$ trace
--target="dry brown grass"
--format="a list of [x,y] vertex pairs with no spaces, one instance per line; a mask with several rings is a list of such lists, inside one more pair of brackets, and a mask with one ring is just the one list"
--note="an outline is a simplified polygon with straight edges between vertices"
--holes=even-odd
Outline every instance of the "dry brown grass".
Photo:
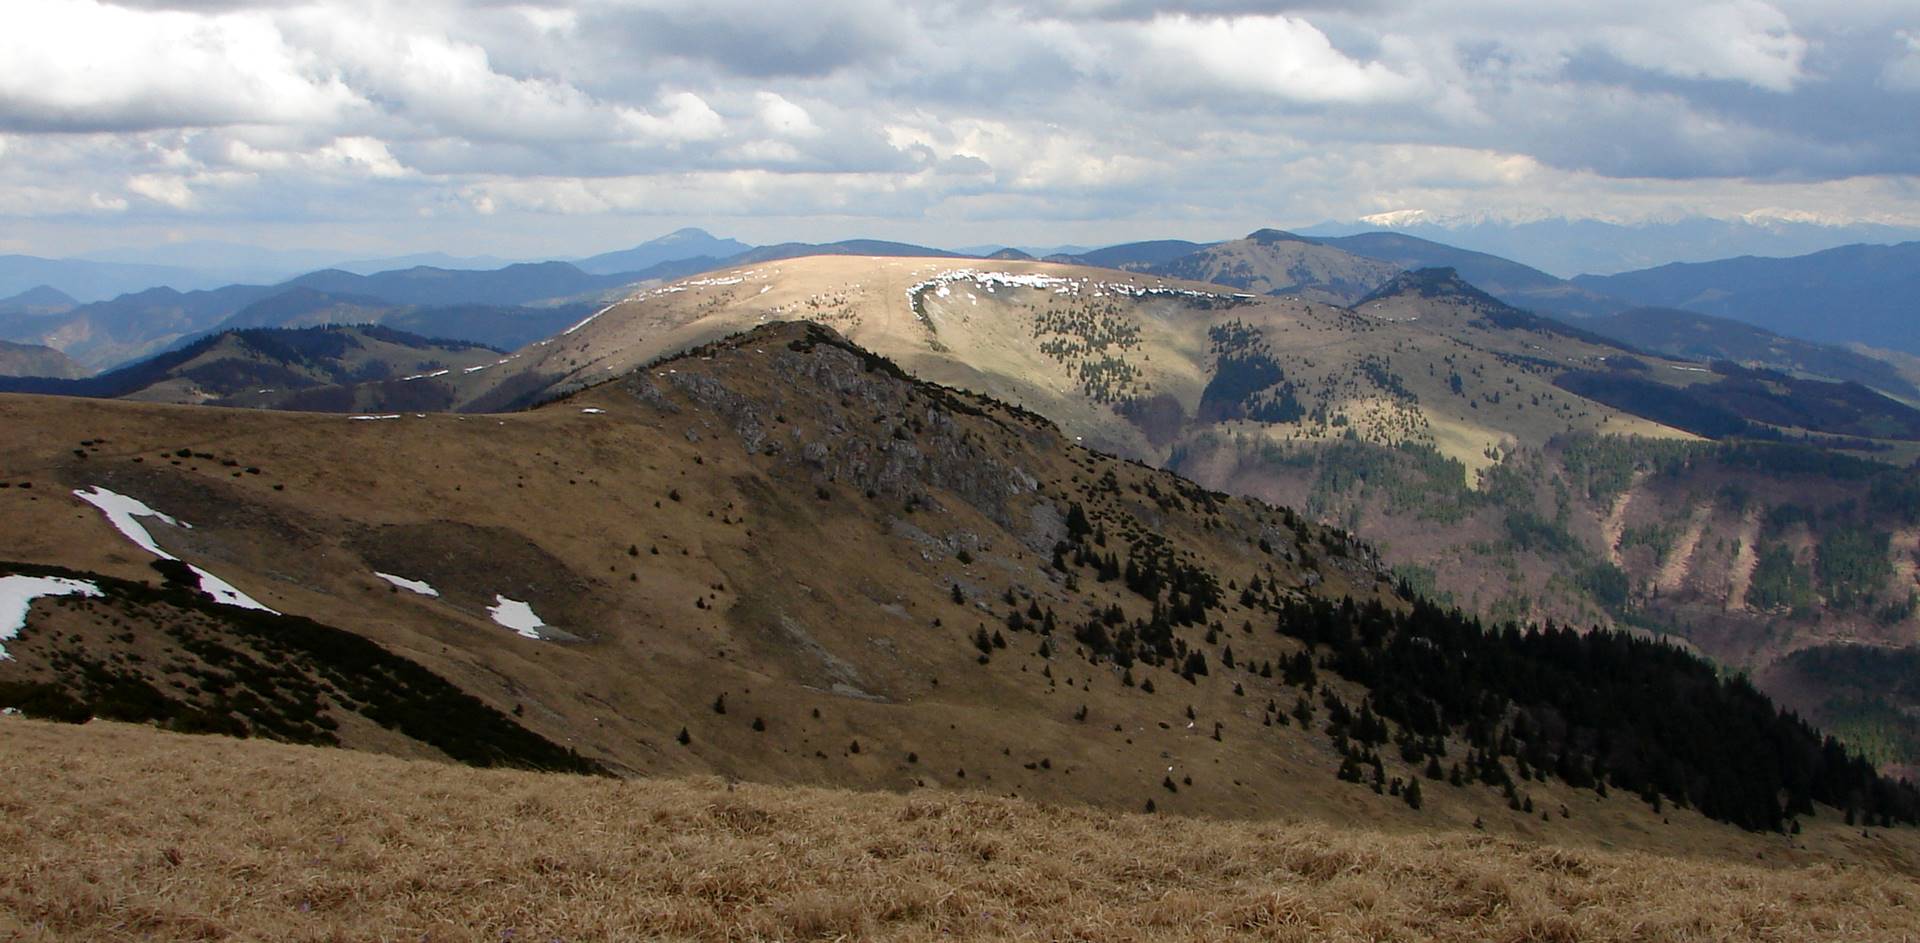
[[0,733],[0,938],[35,941],[174,939],[516,941],[631,939],[896,939],[1648,941],[1657,940],[1910,940],[1920,933],[1920,890],[1910,880],[1867,868],[1827,864],[1775,867],[1602,850],[1572,850],[1457,832],[1396,835],[1321,825],[1265,825],[1113,813],[972,796],[892,795],[689,780],[603,780],[476,770],[362,754],[173,735],[101,722],[74,729],[5,717]]

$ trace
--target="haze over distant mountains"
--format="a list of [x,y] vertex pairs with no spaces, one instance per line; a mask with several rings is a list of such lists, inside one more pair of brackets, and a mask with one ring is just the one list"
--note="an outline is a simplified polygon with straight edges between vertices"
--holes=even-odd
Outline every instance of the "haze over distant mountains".
[[[1047,260],[1212,282],[1260,294],[1292,295],[1329,304],[1353,305],[1403,270],[1451,268],[1466,282],[1515,307],[1575,321],[1594,331],[1664,354],[1726,360],[1832,379],[1857,381],[1897,396],[1913,397],[1918,372],[1840,348],[1849,343],[1920,354],[1905,327],[1919,245],[1841,247],[1793,259],[1743,258],[1696,265],[1676,264],[1641,272],[1563,279],[1519,261],[1414,235],[1404,229],[1445,229],[1441,223],[1399,216],[1381,219],[1402,229],[1321,237],[1266,228],[1241,239],[1209,243],[1155,239],[1045,256]],[[0,340],[64,353],[88,372],[126,363],[202,335],[229,329],[363,323],[509,348],[543,337],[583,316],[624,286],[674,279],[731,265],[750,265],[810,255],[968,256],[931,247],[869,239],[759,246],[688,227],[627,249],[576,260],[505,264],[496,258],[442,253],[351,261],[271,283],[231,284],[185,292],[163,285],[82,304],[105,286],[186,271],[132,260],[190,264],[229,247],[213,244],[172,245],[151,253],[111,252],[84,261],[11,258],[0,264],[0,282],[45,274],[59,283],[39,283],[0,301]],[[236,250],[231,266],[291,264],[312,253]],[[68,376],[76,368],[43,353],[11,359],[14,373],[41,369]],[[1033,258],[1026,250],[974,245],[968,252],[996,259]]]
[[1505,257],[1566,278],[1584,274],[1606,275],[1678,262],[1700,262],[1745,255],[1781,257],[1802,255],[1852,243],[1892,243],[1920,239],[1920,229],[1863,223],[1830,223],[1789,214],[1756,211],[1734,219],[1694,217],[1667,222],[1613,223],[1595,219],[1545,218],[1526,222],[1467,215],[1447,215],[1414,209],[1372,215],[1348,222],[1327,222],[1297,230],[1307,236],[1345,236],[1387,230]]
[[1862,343],[1920,354],[1920,241],[1893,245],[1851,245],[1788,259],[1741,257],[1703,263],[1678,263],[1606,277],[1584,277],[1574,280],[1579,286],[1645,304],[1678,308],[1740,320],[1784,334],[1831,343]]
[[[1298,235],[1320,238],[1341,238],[1369,234],[1400,234],[1512,261],[1557,278],[1610,274],[1680,262],[1703,262],[1746,255],[1794,257],[1854,243],[1886,244],[1920,239],[1920,229],[1859,223],[1839,225],[1756,212],[1736,219],[1689,218],[1670,222],[1620,224],[1591,219],[1550,218],[1523,222],[1409,210],[1293,228]],[[559,253],[543,259],[465,252],[449,247],[385,255],[347,249],[277,249],[235,242],[197,241],[93,250],[58,259],[28,254],[0,255],[0,298],[45,284],[87,303],[162,285],[183,291],[237,284],[271,284],[327,267],[364,275],[419,266],[449,269],[495,269],[519,261],[566,261],[593,275],[638,271],[669,262],[706,258],[719,262],[756,248],[753,244],[688,226],[632,246],[582,257]],[[1071,257],[1089,264],[1103,264],[1100,254],[1115,246],[1142,246],[1144,241],[1117,241],[1103,245],[977,244],[946,248],[956,255],[984,257],[1009,247],[1036,258]],[[1163,239],[1152,242],[1168,251],[1162,262],[1214,243]]]

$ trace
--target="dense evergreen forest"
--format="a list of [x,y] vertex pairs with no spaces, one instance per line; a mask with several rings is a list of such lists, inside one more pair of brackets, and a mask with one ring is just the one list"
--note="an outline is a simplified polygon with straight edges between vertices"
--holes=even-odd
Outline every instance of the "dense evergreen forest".
[[[1070,629],[1086,658],[1127,672],[1138,663],[1168,667],[1194,683],[1214,665],[1251,671],[1301,689],[1292,710],[1270,700],[1266,722],[1312,724],[1317,713],[1309,698],[1320,685],[1326,732],[1345,755],[1341,778],[1387,785],[1379,750],[1392,742],[1402,760],[1435,781],[1500,788],[1515,808],[1532,805],[1519,784],[1552,778],[1579,788],[1634,793],[1657,808],[1670,802],[1749,830],[1785,830],[1819,803],[1842,809],[1848,820],[1879,825],[1920,822],[1920,789],[1880,777],[1871,763],[1777,706],[1740,677],[1725,676],[1707,661],[1665,642],[1629,633],[1507,623],[1493,626],[1420,597],[1403,581],[1398,605],[1302,596],[1256,578],[1239,592],[1239,603],[1271,614],[1272,632],[1296,644],[1275,648],[1228,632],[1214,614],[1224,608],[1219,579],[1191,565],[1150,534],[1137,534],[1123,561],[1096,515],[1074,503],[1068,515],[1070,539],[1055,549],[1056,566],[1103,581],[1120,580],[1147,604],[1147,615],[1131,617],[1115,604]],[[1010,612],[1008,628],[1050,635],[1058,620],[1051,611]],[[1328,672],[1367,689],[1356,707],[1319,683],[1319,672]],[[1355,549],[1329,532],[1314,545],[1328,555],[1352,553]],[[1419,785],[1395,782],[1392,788],[1417,806]],[[1187,626],[1205,628],[1204,641],[1188,639]]]

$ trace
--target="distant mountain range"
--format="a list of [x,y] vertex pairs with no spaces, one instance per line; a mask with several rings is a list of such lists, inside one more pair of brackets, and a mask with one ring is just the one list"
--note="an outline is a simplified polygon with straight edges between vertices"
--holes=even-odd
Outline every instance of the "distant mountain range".
[[13,295],[40,287],[50,287],[81,301],[97,301],[157,286],[197,289],[213,288],[232,280],[175,267],[90,261],[82,259],[53,259],[22,255],[0,255],[0,296]]
[[145,357],[206,334],[233,328],[305,326],[334,323],[382,323],[396,328],[503,347],[516,347],[556,332],[591,311],[598,296],[642,277],[590,275],[564,262],[518,264],[491,271],[465,271],[421,267],[366,276],[328,269],[274,285],[237,285],[183,292],[161,286],[111,299],[43,313],[0,305],[0,339],[55,348],[92,371]]
[[1833,344],[1862,343],[1920,354],[1920,258],[1920,241],[1893,245],[1850,245],[1792,258],[1743,257],[1696,264],[1679,263],[1606,277],[1584,276],[1573,281],[1581,287],[1644,305],[1678,308],[1747,322],[1779,333]]
[[[1508,305],[1577,322],[1582,328],[1648,351],[1864,384],[1906,399],[1920,398],[1912,376],[1843,344],[1920,354],[1911,298],[1920,293],[1920,244],[1848,246],[1785,259],[1747,257],[1568,280],[1499,255],[1427,239],[1412,233],[1524,232],[1551,237],[1553,225],[1436,221],[1415,214],[1379,218],[1393,230],[1315,235],[1268,229],[1218,243],[1152,239],[1048,256],[1049,261],[1181,278],[1341,305],[1355,304],[1404,270],[1446,268]],[[384,260],[350,262],[269,284],[235,284],[195,290],[150,287],[92,303],[48,280],[0,301],[0,339],[24,345],[52,347],[91,371],[122,363],[221,329],[371,322],[494,346],[517,347],[573,323],[599,297],[623,286],[813,255],[880,255],[941,258],[969,257],[949,250],[878,240],[780,244],[758,247],[689,227],[627,249],[569,262],[551,261],[469,268],[499,259],[431,254],[398,259],[444,263],[379,269]],[[190,263],[219,244],[191,244],[152,254],[106,253],[89,260],[0,259],[0,285],[35,272],[69,278],[147,279],[178,270],[126,261],[137,257]],[[1692,223],[1632,231],[1737,243],[1741,239],[1809,239],[1804,224]],[[247,249],[234,264],[259,265],[300,255]],[[1581,233],[1618,236],[1604,224],[1565,224]],[[997,249],[987,257],[1004,260],[1031,258],[1024,249]],[[8,364],[63,365],[15,356]]]
[[1626,224],[1559,218],[1517,222],[1471,216],[1450,216],[1418,210],[1377,214],[1347,223],[1327,222],[1297,230],[1304,235],[1331,237],[1387,230],[1512,259],[1567,278],[1579,274],[1610,274],[1680,262],[1700,262],[1743,255],[1796,256],[1853,243],[1892,243],[1920,239],[1920,229],[1869,224],[1836,224],[1789,213],[1756,212],[1733,220],[1693,218],[1668,222]]
[[1888,363],[1842,347],[1851,342],[1920,354],[1913,299],[1920,296],[1920,244],[1844,247],[1791,259],[1738,259],[1695,265],[1676,265],[1614,276],[1563,279],[1499,256],[1457,248],[1400,232],[1372,232],[1348,236],[1314,237],[1263,229],[1242,239],[1210,244],[1167,241],[1123,244],[1055,260],[1212,282],[1263,294],[1285,294],[1349,306],[1385,286],[1397,272],[1428,268],[1450,268],[1471,285],[1512,306],[1549,315],[1644,350],[1705,361],[1721,360],[1863,384],[1908,399],[1920,394],[1912,381]]
[[[279,250],[238,243],[198,241],[147,247],[103,250],[63,259],[18,255],[0,256],[0,298],[44,285],[82,302],[96,302],[159,286],[185,292],[236,284],[277,284],[307,273],[329,269],[360,275],[423,267],[450,270],[497,270],[516,261],[489,255],[457,255],[439,251],[380,257],[317,249]],[[665,263],[700,258],[717,261],[754,248],[737,240],[716,238],[700,229],[683,229],[627,249],[575,260],[575,267],[595,276],[640,271]]]

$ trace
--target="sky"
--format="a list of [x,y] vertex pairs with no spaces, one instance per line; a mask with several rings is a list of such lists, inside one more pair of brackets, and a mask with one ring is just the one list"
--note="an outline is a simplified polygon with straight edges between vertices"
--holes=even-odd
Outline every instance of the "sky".
[[602,252],[692,224],[753,243],[875,237],[940,245],[1110,243],[1136,238],[1223,238],[1253,230],[1416,209],[1441,218],[1659,220],[1701,215],[1920,225],[1920,5],[1910,0],[1616,0],[1607,4],[1535,0],[1285,2],[1093,0],[905,0],[309,3],[252,0],[9,0],[0,43],[0,251],[55,255],[195,239],[383,253],[430,250],[526,257]]

